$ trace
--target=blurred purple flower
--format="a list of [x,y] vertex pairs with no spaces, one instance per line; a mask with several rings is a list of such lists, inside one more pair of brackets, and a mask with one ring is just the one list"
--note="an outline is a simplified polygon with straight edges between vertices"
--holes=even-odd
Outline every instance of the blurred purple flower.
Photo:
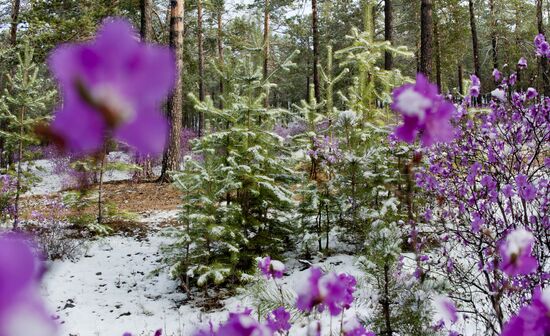
[[91,152],[100,148],[106,137],[112,136],[134,147],[141,153],[157,153],[162,151],[166,140],[167,124],[159,110],[159,106],[173,87],[175,80],[175,62],[172,52],[167,48],[140,43],[135,32],[127,21],[120,19],[111,19],[103,25],[94,41],[89,43],[64,45],[56,49],[52,54],[49,61],[50,67],[63,91],[63,105],[57,112],[50,129],[62,142],[66,149],[79,152]]
[[444,322],[448,322],[452,324],[456,323],[458,320],[458,316],[456,307],[452,300],[447,297],[441,296],[436,298],[434,302],[437,312],[441,315]]
[[356,281],[353,276],[346,274],[337,275],[334,273],[323,275],[321,271],[317,268],[310,269],[310,276],[307,283],[298,293],[298,297],[296,305],[298,309],[307,312],[311,312],[316,307],[321,313],[327,308],[331,315],[335,316],[345,309],[349,309],[353,300],[353,293],[355,290]]
[[419,73],[417,76],[415,84],[406,84],[398,88],[393,91],[393,100],[392,109],[402,114],[404,122],[401,126],[397,127],[394,133],[397,138],[409,143],[413,143],[420,132],[422,145],[428,147],[437,142],[447,142],[453,139],[453,128],[450,123],[450,119],[455,110],[454,105],[444,99],[439,95],[437,86],[429,82],[425,76]]
[[528,202],[533,200],[536,198],[537,192],[536,188],[533,184],[528,182],[527,176],[521,174],[517,176],[515,180],[518,191],[518,195],[523,199]]
[[542,34],[538,34],[535,38],[534,42],[536,55],[539,57],[549,57],[550,55],[550,46],[546,40],[545,36]]
[[527,62],[526,58],[525,57],[521,57],[520,60],[519,60],[517,65],[519,69],[526,69],[528,65]]
[[289,312],[286,311],[284,307],[279,307],[271,312],[267,317],[267,325],[272,331],[277,332],[287,331],[291,329],[290,318],[291,316]]
[[267,279],[273,278],[278,279],[282,278],[285,270],[285,267],[283,263],[277,260],[273,260],[268,256],[258,259],[258,267],[263,274]]
[[474,74],[469,78],[471,79],[470,96],[473,97],[478,97],[480,93],[481,83],[479,78]]
[[376,336],[376,334],[372,332],[366,330],[364,326],[360,323],[356,317],[351,318],[345,321],[342,327],[342,329],[344,336]]
[[39,330],[41,335],[46,336],[55,335],[56,325],[47,312],[38,294],[40,280],[43,268],[33,253],[32,249],[22,236],[15,234],[0,234],[0,335],[5,336],[32,335]]
[[536,89],[531,87],[530,86],[527,90],[526,94],[526,98],[529,99],[533,99],[537,97],[538,95],[538,93]]
[[258,321],[251,317],[249,312],[245,312],[243,313],[231,313],[229,318],[227,322],[221,325],[219,329],[216,333],[216,335],[223,336],[271,336],[273,333],[271,329],[265,325],[258,322]]
[[492,73],[492,75],[495,81],[498,82],[499,82],[501,78],[501,74],[499,70],[495,68]]
[[538,286],[534,292],[532,303],[521,308],[517,315],[512,317],[503,328],[502,336],[547,336],[550,329],[550,288],[546,288],[542,290]]
[[534,271],[538,266],[538,262],[531,254],[534,242],[534,237],[532,233],[524,229],[520,228],[508,234],[505,240],[501,245],[499,250],[502,262],[500,269],[505,272],[508,276],[513,277],[519,275],[525,275]]

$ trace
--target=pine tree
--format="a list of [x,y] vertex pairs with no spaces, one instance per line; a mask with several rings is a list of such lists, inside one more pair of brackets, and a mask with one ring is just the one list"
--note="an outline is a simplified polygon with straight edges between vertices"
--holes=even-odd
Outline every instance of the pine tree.
[[169,137],[166,149],[163,156],[161,174],[159,181],[164,182],[170,181],[170,172],[178,169],[180,164],[180,158],[182,119],[183,92],[182,91],[182,72],[183,62],[182,57],[183,51],[182,47],[183,41],[184,19],[184,14],[185,0],[170,1],[170,46],[174,51],[176,57],[177,71],[176,81],[174,90],[169,98],[167,106],[167,114],[170,124]]
[[44,92],[44,87],[48,87],[45,80],[39,76],[39,68],[33,61],[33,49],[27,44],[17,57],[18,61],[14,75],[7,75],[7,87],[3,95],[0,99],[0,118],[6,122],[7,130],[0,130],[0,135],[4,140],[6,146],[11,148],[11,152],[17,153],[17,163],[14,169],[16,176],[16,190],[14,216],[14,230],[19,226],[19,199],[26,186],[25,174],[23,170],[23,162],[25,158],[25,150],[28,145],[39,143],[34,134],[34,128],[40,123],[48,119],[44,113],[54,95],[54,91],[50,90]]
[[[223,96],[223,109],[217,108],[209,95],[203,102],[191,93],[190,98],[195,104],[195,108],[207,116],[214,130],[193,142],[193,159],[187,158],[184,171],[176,176],[177,184],[185,194],[182,215],[183,230],[180,234],[180,244],[185,247],[185,257],[179,257],[186,261],[177,264],[176,273],[190,285],[206,286],[210,283],[236,283],[255,266],[255,257],[267,254],[279,258],[291,242],[289,237],[293,236],[292,226],[286,218],[293,205],[293,194],[288,188],[290,182],[295,180],[294,173],[286,163],[288,154],[280,137],[269,131],[273,126],[277,117],[286,111],[264,107],[265,94],[255,95],[269,84],[263,80],[261,65],[252,63],[253,56],[249,55],[224,66],[224,76],[231,85],[227,87]],[[261,114],[263,122],[261,126],[256,122]]]

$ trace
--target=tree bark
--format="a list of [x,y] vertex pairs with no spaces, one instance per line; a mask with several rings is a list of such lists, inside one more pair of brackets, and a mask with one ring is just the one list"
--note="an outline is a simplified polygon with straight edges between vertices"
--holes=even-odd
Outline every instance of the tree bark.
[[[270,45],[270,0],[265,0],[264,11],[264,18],[263,51],[263,79],[266,80],[268,76],[269,72]],[[264,102],[264,107],[268,108],[270,101],[270,94],[269,89],[267,89],[266,96]]]
[[[17,33],[19,20],[20,6],[20,0],[13,0],[12,4],[11,19],[11,23],[9,39],[10,45],[13,47],[15,47],[17,43]],[[0,168],[1,168],[10,163],[10,156],[7,152],[4,156],[5,140],[2,138],[0,138]],[[7,124],[5,120],[0,120],[0,129],[4,129]],[[2,92],[2,85],[4,75],[2,74],[0,77],[0,92]]]
[[[224,59],[223,36],[223,23],[222,16],[224,9],[222,2],[222,7],[218,9],[217,16],[217,45],[219,62],[220,70],[224,71],[223,70],[224,64]],[[220,100],[219,105],[222,110],[224,106],[221,97],[224,93],[224,81],[223,76],[220,76],[219,83],[219,90]]]
[[11,19],[10,40],[10,45],[15,46],[17,42],[17,33],[19,21],[20,7],[20,0],[13,0],[12,10],[11,15]]
[[420,49],[421,54],[420,59],[420,72],[426,76],[431,79],[433,76],[432,58],[433,56],[433,25],[432,10],[433,4],[432,0],[421,0],[421,45]]
[[183,19],[184,13],[184,0],[170,0],[170,29],[169,40],[170,46],[174,51],[176,59],[176,67],[177,71],[175,88],[169,97],[167,107],[167,116],[170,123],[168,145],[164,153],[163,157],[161,175],[158,182],[171,182],[169,172],[179,169],[180,160],[181,138],[180,139],[182,124],[182,105],[183,105],[181,73],[183,65],[182,57],[183,53],[182,47],[183,41],[183,29],[184,23]]
[[464,95],[463,80],[463,70],[462,63],[459,63],[458,66],[458,90],[460,95]]
[[[385,26],[385,31],[384,29],[385,36],[385,40],[393,44],[393,5],[392,0],[385,0],[384,6],[385,20],[384,18]],[[393,67],[393,55],[389,52],[385,52],[385,61],[384,68],[387,70],[391,70]]]
[[318,66],[319,68],[319,40],[318,21],[318,17],[317,0],[312,0],[312,24],[313,46],[313,74],[314,92],[317,102],[321,102],[320,80],[319,71]]
[[[145,43],[152,41],[153,37],[152,15],[153,7],[153,0],[140,0],[140,12],[141,18],[140,33],[141,41]],[[151,158],[149,155],[142,157],[137,153],[136,159],[137,163],[141,166],[141,170],[137,171],[134,175],[134,179],[140,181],[144,179],[149,179],[154,176]]]
[[[198,53],[199,61],[198,59],[199,82],[199,100],[204,102],[205,96],[204,73],[204,54],[203,31],[203,15],[202,0],[198,0],[197,7],[197,29]],[[199,114],[199,125],[198,136],[201,137],[203,136],[205,125],[205,119],[204,112],[201,111]]]
[[495,0],[489,0],[489,6],[491,22],[491,40],[492,50],[493,66],[494,70],[499,68],[498,55],[498,49],[497,38],[496,27],[497,21],[495,15]]
[[439,26],[439,22],[437,18],[434,21],[434,29],[435,51],[435,55],[436,77],[436,82],[440,92],[442,91],[442,84],[441,63],[441,54],[440,45]]
[[140,10],[141,18],[140,35],[142,42],[151,42],[153,35],[152,17],[153,5],[153,0],[140,0]]
[[99,173],[98,196],[98,209],[97,224],[102,225],[104,216],[103,215],[103,188],[104,180],[105,164],[107,153],[107,146],[105,145],[101,154],[99,165]]
[[390,306],[389,283],[390,279],[389,278],[389,268],[387,260],[384,264],[384,296],[382,304],[384,318],[385,326],[385,331],[382,335],[392,336],[393,332],[391,324],[391,311]]
[[475,13],[473,0],[469,0],[469,7],[470,23],[472,42],[473,53],[474,73],[477,77],[481,78],[480,75],[481,73],[480,68],[479,53],[478,38],[475,17]]
[[[22,185],[21,181],[23,177],[22,171],[23,149],[24,125],[24,121],[26,113],[26,108],[21,106],[19,113],[19,128],[18,151],[17,171],[16,188],[16,194],[14,208],[14,218],[13,229],[17,230],[19,226],[20,204],[20,197],[22,189]],[[27,76],[26,69],[25,71],[25,81]]]
[[[550,77],[548,63],[548,57],[540,57],[540,64],[542,81],[543,91],[545,96],[548,97],[550,96]],[[543,17],[542,12],[542,0],[537,0],[536,6],[537,14],[537,26],[539,34],[544,34],[545,30],[544,29]]]

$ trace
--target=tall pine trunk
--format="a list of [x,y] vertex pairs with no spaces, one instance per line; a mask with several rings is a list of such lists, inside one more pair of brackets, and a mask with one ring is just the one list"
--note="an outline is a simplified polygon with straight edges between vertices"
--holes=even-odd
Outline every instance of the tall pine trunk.
[[176,60],[177,70],[175,87],[168,100],[167,109],[167,116],[170,123],[169,135],[167,147],[163,155],[161,175],[159,179],[160,182],[171,182],[169,172],[179,169],[181,142],[182,114],[183,96],[181,74],[183,63],[182,59],[183,53],[182,47],[183,43],[183,35],[184,23],[183,19],[184,13],[184,0],[170,0],[170,26],[169,43],[175,54]]
[[[141,41],[145,43],[146,42],[151,42],[153,35],[152,17],[153,5],[153,0],[140,0],[140,12],[141,18],[140,33]],[[149,155],[141,156],[137,153],[136,163],[140,165],[141,169],[134,174],[134,179],[139,181],[145,179],[149,179],[154,176],[152,164],[152,161]]]
[[[19,128],[18,151],[17,171],[16,188],[16,194],[14,208],[14,218],[13,229],[17,230],[19,226],[20,204],[20,197],[22,190],[22,180],[23,176],[22,172],[23,150],[24,128],[24,124],[26,109],[24,106],[20,107],[19,116]],[[27,79],[27,74],[25,69],[25,82]]]
[[[223,72],[224,64],[224,59],[223,36],[223,19],[222,17],[224,9],[224,4],[222,3],[220,8],[218,8],[217,17],[217,46],[220,70]],[[220,76],[219,83],[219,93],[220,97],[219,106],[222,110],[224,106],[221,97],[222,97],[224,93],[224,80],[223,76]]]
[[[548,97],[550,96],[550,77],[548,63],[548,57],[540,57],[540,63],[542,82],[543,91],[545,96]],[[539,34],[544,34],[545,30],[544,29],[543,17],[542,12],[542,0],[537,0],[536,6],[537,12],[537,26]]]
[[490,22],[491,28],[490,26],[491,34],[491,44],[492,52],[493,66],[494,70],[499,68],[498,55],[497,34],[496,29],[497,23],[495,11],[495,0],[489,0],[489,5],[491,24]]
[[[469,0],[469,10],[470,24],[472,41],[473,59],[474,69],[474,73],[481,81],[481,70],[480,66],[479,53],[478,38],[475,17],[475,12],[473,0]],[[475,103],[479,103],[479,98],[474,99]]]
[[[13,0],[12,4],[11,15],[11,23],[9,39],[11,47],[15,47],[17,43],[17,33],[19,21],[20,7],[20,0]],[[5,147],[5,142],[4,138],[0,138],[0,168],[2,168],[10,163],[10,153],[4,153]],[[8,123],[4,120],[0,120],[0,129],[5,129]],[[3,91],[2,83],[4,79],[4,75],[0,73],[0,92],[4,92]]]
[[458,87],[459,95],[464,95],[463,78],[463,67],[461,62],[459,62],[457,70],[458,79],[457,77],[458,83],[457,81]]
[[421,25],[420,68],[420,72],[427,76],[430,80],[433,76],[433,66],[432,62],[433,54],[433,25],[432,10],[433,4],[432,0],[421,0]]
[[442,91],[442,87],[441,58],[440,37],[439,30],[439,21],[437,15],[434,21],[434,36],[435,52],[435,56],[436,78],[436,82],[440,92]]
[[[197,27],[198,55],[199,87],[199,100],[204,102],[205,96],[204,73],[204,54],[203,31],[203,15],[202,0],[198,0],[197,7]],[[201,111],[199,114],[199,123],[198,136],[201,137],[203,136],[205,127],[205,117],[204,112]]]
[[[263,79],[266,80],[268,76],[269,72],[270,45],[270,0],[265,0],[264,11],[264,21],[263,44]],[[268,107],[270,98],[269,95],[269,89],[267,89],[266,96],[264,103],[264,107]]]
[[13,0],[13,3],[11,15],[11,19],[10,40],[10,44],[15,47],[17,40],[17,33],[19,21],[20,7],[20,0]]
[[[385,16],[384,23],[385,23],[384,30],[385,40],[393,44],[393,5],[392,0],[385,0],[384,5],[384,12]],[[385,59],[384,68],[387,70],[391,70],[393,67],[393,55],[389,52],[385,52]]]
[[312,0],[312,24],[313,46],[313,76],[314,92],[315,98],[319,103],[321,100],[320,80],[319,71],[319,42],[318,19],[318,15],[317,0]]

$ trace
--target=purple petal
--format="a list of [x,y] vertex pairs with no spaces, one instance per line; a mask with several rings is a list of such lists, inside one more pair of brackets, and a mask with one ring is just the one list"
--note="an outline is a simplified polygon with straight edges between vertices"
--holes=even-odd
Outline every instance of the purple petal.
[[137,111],[136,115],[136,119],[131,122],[120,127],[116,132],[116,136],[129,145],[136,148],[137,151],[143,154],[156,154],[161,152],[164,148],[167,139],[168,125],[166,120],[159,112],[152,110],[146,111]]
[[103,141],[103,136],[105,128],[104,122],[100,114],[81,102],[76,101],[67,104],[58,112],[51,126],[54,131],[58,133],[64,138],[69,150],[88,153],[98,149]]

